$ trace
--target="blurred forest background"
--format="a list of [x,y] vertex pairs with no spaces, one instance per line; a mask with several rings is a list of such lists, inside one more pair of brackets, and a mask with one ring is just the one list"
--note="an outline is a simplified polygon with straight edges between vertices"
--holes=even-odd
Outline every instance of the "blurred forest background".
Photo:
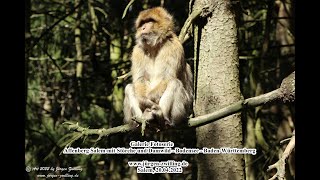
[[[140,157],[136,155],[59,155],[65,144],[60,139],[70,131],[61,123],[70,120],[79,122],[83,127],[98,128],[108,128],[118,126],[122,124],[123,115],[122,111],[124,95],[124,87],[130,82],[130,78],[117,79],[130,71],[130,54],[134,44],[134,21],[140,11],[147,8],[157,6],[164,6],[175,17],[177,35],[188,17],[189,9],[189,1],[177,0],[135,0],[125,13],[129,0],[26,0],[25,19],[25,55],[27,79],[28,86],[27,91],[25,141],[25,154],[26,166],[35,167],[47,166],[58,167],[82,167],[81,179],[135,179],[135,168],[128,167],[127,160],[159,160],[164,159],[187,160],[191,165],[181,174],[162,174],[156,175],[158,179],[193,179],[192,171],[196,166],[193,155],[171,155],[165,156],[145,155]],[[293,0],[244,0],[246,1],[231,1],[237,12],[240,81],[242,95],[246,98],[253,97],[273,90],[279,87],[282,80],[295,69],[295,20],[294,4]],[[255,108],[247,109],[243,115],[244,147],[257,148],[258,155],[245,157],[246,165],[247,179],[267,179],[274,174],[266,171],[267,167],[277,161],[286,144],[282,145],[280,141],[291,136],[294,129],[295,115],[294,103],[273,103]],[[74,142],[73,147],[127,147],[129,141],[136,138],[140,140],[148,140],[173,141],[177,147],[195,147],[195,133],[194,129],[163,132],[143,137],[139,134],[131,133],[114,135],[96,142],[97,137],[90,137]],[[187,63],[193,64],[193,41],[191,37],[184,45]],[[294,179],[295,175],[294,158],[294,152],[287,161],[286,179]],[[29,172],[30,179],[36,179],[36,172]]]

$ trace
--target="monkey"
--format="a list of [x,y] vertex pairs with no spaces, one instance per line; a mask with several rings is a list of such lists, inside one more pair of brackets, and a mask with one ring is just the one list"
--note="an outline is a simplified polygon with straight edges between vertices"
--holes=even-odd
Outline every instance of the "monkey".
[[135,27],[136,31],[135,38],[135,45],[133,48],[131,56],[131,64],[132,82],[125,87],[124,110],[124,123],[134,123],[131,117],[138,117],[146,119],[156,119],[160,127],[173,127],[184,122],[192,112],[193,96],[193,77],[190,65],[184,60],[184,49],[182,45],[174,31],[174,20],[172,15],[165,9],[161,7],[157,7],[145,10],[140,12],[135,22]]

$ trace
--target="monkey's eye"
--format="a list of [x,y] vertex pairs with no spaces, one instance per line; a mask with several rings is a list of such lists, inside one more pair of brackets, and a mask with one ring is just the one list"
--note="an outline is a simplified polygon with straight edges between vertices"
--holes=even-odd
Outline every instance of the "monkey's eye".
[[157,22],[152,18],[147,18],[147,19],[140,21],[138,28],[139,27],[140,27],[144,24],[150,22]]
[[147,18],[145,21],[145,23],[151,22],[155,22],[156,21],[152,18]]

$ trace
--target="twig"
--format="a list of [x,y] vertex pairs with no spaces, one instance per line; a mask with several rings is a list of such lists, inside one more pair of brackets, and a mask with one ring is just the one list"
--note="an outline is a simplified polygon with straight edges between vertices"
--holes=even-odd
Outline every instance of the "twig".
[[116,78],[119,79],[126,79],[131,76],[131,71],[127,73]]
[[47,55],[54,65],[58,70],[62,77],[65,77],[65,75],[62,71],[58,64],[57,64],[55,59],[48,53],[46,49],[42,47],[43,52]]
[[285,180],[285,162],[287,158],[288,158],[295,146],[295,133],[293,133],[293,136],[292,136],[290,141],[280,159],[274,164],[269,166],[267,170],[268,171],[272,170],[273,169],[277,169],[277,173],[268,180],[275,180],[277,177],[280,180]]
[[122,18],[123,20],[126,15],[128,8],[133,4],[135,0],[131,0],[126,7],[123,13]]

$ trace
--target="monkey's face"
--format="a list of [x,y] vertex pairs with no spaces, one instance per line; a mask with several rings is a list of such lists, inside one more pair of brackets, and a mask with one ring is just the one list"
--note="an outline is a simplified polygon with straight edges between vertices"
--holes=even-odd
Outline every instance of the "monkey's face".
[[148,9],[141,12],[140,12],[138,17],[135,23],[136,31],[137,29],[136,38],[136,43],[144,48],[150,49],[153,50],[158,50],[155,47],[159,45],[166,40],[168,36],[172,33],[172,30],[174,26],[173,22],[173,18],[164,8],[160,7],[155,7],[157,8]]
[[153,19],[148,19],[142,22],[141,21],[141,25],[137,30],[136,37],[137,43],[143,46],[148,46],[152,47],[156,45],[158,41],[159,36],[156,30],[157,24]]

